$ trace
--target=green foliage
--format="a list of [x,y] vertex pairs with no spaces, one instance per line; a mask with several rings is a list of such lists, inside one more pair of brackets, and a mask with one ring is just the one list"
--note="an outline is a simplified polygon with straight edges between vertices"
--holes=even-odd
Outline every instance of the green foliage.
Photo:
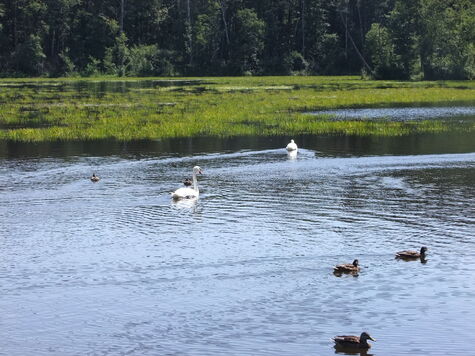
[[100,68],[101,62],[99,59],[90,56],[89,61],[84,69],[81,73],[82,76],[90,77],[93,76],[97,76],[101,74]]
[[284,60],[284,65],[287,72],[287,74],[296,75],[303,75],[307,74],[307,72],[309,65],[307,61],[305,59],[302,54],[296,51],[292,51]]
[[28,39],[24,42],[18,45],[17,48],[13,54],[13,58],[16,64],[16,68],[20,71],[26,74],[31,75],[38,75],[42,74],[45,56],[43,49],[41,45],[41,40],[39,36],[34,35],[30,35]]
[[172,63],[175,54],[173,52],[160,50],[154,45],[147,46],[134,46],[129,50],[128,63],[128,74],[134,76],[172,76],[176,74],[175,69]]
[[69,55],[69,48],[65,48],[59,55],[59,57],[61,62],[58,66],[59,73],[64,76],[71,76],[75,74],[75,66]]
[[130,49],[129,54],[129,58],[128,73],[133,76],[148,76],[157,75],[156,71],[158,70],[155,60],[158,50],[156,45],[152,45],[148,46],[144,45],[145,46],[135,46]]
[[445,1],[437,0],[424,0],[422,4],[421,10],[424,21],[424,33],[422,47],[422,57],[424,76],[428,79],[445,78],[456,78],[460,79],[467,78],[474,78],[475,74],[475,68],[474,64],[475,58],[474,48],[475,44],[475,3],[467,1],[454,1],[453,6],[447,7]]
[[[292,0],[280,1],[220,0],[180,1],[146,0],[124,1],[124,10],[118,0],[0,0],[0,76],[21,75],[68,75],[75,72],[86,73],[105,73],[118,76],[137,75],[175,75],[182,73],[197,75],[276,74],[330,74],[361,73],[365,61],[373,63],[375,78],[424,79],[475,78],[475,2],[471,0],[384,0],[378,1],[344,0]],[[101,65],[91,62],[90,57],[100,61]]]
[[260,69],[259,64],[259,57],[264,47],[264,43],[263,39],[265,27],[265,23],[257,17],[257,15],[253,9],[247,9],[238,10],[235,19],[235,35],[233,43],[233,47],[232,61],[235,67],[237,67],[240,74],[247,71],[251,73],[258,73]]
[[115,73],[109,73],[111,74],[115,74],[119,76],[125,76],[127,71],[127,67],[129,60],[129,49],[127,46],[127,37],[122,31],[115,39],[114,46],[106,50],[106,60],[104,65],[109,71],[113,69]]
[[373,70],[373,74],[376,79],[398,77],[398,73],[394,73],[394,68],[397,68],[396,60],[394,50],[394,45],[390,34],[388,30],[380,24],[374,23],[366,35],[366,52],[370,57]]
[[220,48],[222,36],[220,25],[222,21],[220,14],[220,10],[217,2],[211,2],[203,14],[198,15],[193,25],[194,41],[194,64],[202,73],[206,73],[210,68],[214,68],[214,73],[217,73],[216,69],[221,67],[222,65],[219,60]]
[[417,56],[417,37],[418,11],[419,7],[418,0],[396,0],[394,8],[389,15],[389,33],[391,37],[395,59],[392,64],[392,72],[395,73],[397,78],[402,79],[410,79],[415,72],[415,68],[418,57]]

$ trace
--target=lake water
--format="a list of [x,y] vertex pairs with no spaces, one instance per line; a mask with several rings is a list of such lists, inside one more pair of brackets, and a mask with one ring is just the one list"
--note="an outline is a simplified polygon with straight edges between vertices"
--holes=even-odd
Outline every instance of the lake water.
[[473,120],[475,113],[475,106],[449,106],[447,107],[411,107],[377,108],[360,108],[350,109],[328,110],[314,112],[313,114],[324,115],[329,115],[338,120],[352,120],[359,119],[363,120],[374,119],[387,119],[393,121],[408,121],[434,119],[443,119],[450,118],[452,121],[455,117],[459,119],[466,119]]
[[[210,138],[128,143],[60,143],[35,145],[6,143],[0,144],[0,311],[0,355],[319,355],[334,355],[332,336],[367,331],[377,340],[367,355],[475,355],[475,141],[472,134],[447,134],[388,138],[317,136],[293,137],[301,148],[296,158],[289,157],[283,148],[291,137],[218,139]],[[173,203],[169,195],[191,172],[193,165],[200,165],[205,173],[199,179],[201,194],[197,204]],[[424,245],[428,247],[428,263],[395,261],[395,251],[419,248]],[[358,276],[332,274],[334,264],[351,262],[357,257],[363,269]],[[102,178],[96,185],[87,178],[94,172]]]

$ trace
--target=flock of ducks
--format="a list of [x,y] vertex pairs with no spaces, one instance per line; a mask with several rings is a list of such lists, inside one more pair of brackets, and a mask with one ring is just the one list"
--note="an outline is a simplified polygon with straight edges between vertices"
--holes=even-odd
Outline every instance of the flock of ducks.
[[[335,336],[333,340],[335,343],[335,348],[342,350],[342,351],[354,349],[359,350],[368,350],[371,346],[368,342],[368,340],[376,341],[367,332],[363,332],[360,336],[344,335]],[[427,247],[423,246],[418,253],[418,251],[406,250],[395,253],[395,258],[408,261],[420,259],[423,264],[426,260]],[[339,264],[334,267],[334,274],[338,276],[344,273],[357,275],[360,270],[359,262],[356,258],[351,264]]]
[[[426,261],[426,257],[427,247],[423,246],[419,251],[406,250],[397,252],[395,255],[396,259],[407,260],[407,261],[420,259],[422,263]],[[341,264],[337,265],[333,268],[335,274],[346,273],[356,273],[360,271],[360,268],[358,259],[356,259],[350,264]]]
[[[335,348],[342,350],[368,350],[371,346],[368,342],[368,340],[377,341],[366,332],[362,332],[360,336],[348,335],[339,335],[334,337]],[[193,169],[192,179],[188,178],[183,180],[184,187],[178,189],[171,194],[171,196],[174,200],[187,199],[195,199],[199,197],[199,190],[197,180],[197,175],[203,173],[201,168],[196,165]],[[408,260],[413,260],[420,259],[422,263],[425,262],[427,247],[421,247],[420,251],[405,250],[397,252],[395,256],[397,259]],[[352,263],[344,264],[339,264],[333,267],[334,274],[338,276],[344,273],[357,275],[360,270],[359,262],[356,258]],[[286,150],[290,153],[297,153],[298,147],[292,138],[290,143],[286,146]],[[89,180],[95,183],[99,181],[100,177],[93,173]]]

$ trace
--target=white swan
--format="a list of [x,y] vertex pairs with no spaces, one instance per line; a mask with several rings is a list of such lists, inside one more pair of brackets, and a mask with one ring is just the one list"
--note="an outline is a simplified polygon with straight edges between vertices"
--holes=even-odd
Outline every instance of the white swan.
[[297,151],[298,149],[297,145],[294,141],[293,138],[290,143],[286,146],[286,150],[289,151]]
[[199,166],[195,166],[193,169],[193,188],[189,187],[181,188],[177,189],[175,192],[171,193],[172,198],[176,200],[183,199],[187,199],[198,198],[199,194],[197,179],[196,175],[198,174],[202,174],[202,170]]

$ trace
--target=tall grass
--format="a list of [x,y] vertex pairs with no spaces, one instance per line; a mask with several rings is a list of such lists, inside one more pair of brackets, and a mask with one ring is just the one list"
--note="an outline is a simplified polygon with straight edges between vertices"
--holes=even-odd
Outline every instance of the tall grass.
[[89,140],[111,138],[122,140],[149,139],[206,135],[216,136],[304,134],[399,135],[427,132],[439,132],[456,129],[475,130],[475,122],[460,126],[452,124],[448,121],[436,120],[412,122],[364,121],[358,120],[336,121],[327,116],[309,116],[306,112],[327,109],[365,107],[382,107],[418,104],[422,105],[445,104],[473,104],[475,100],[475,86],[473,82],[421,82],[367,81],[354,77],[238,77],[234,78],[181,78],[173,80],[156,78],[146,80],[133,78],[122,80],[107,78],[85,79],[42,79],[0,80],[0,140],[33,141],[70,140]]

